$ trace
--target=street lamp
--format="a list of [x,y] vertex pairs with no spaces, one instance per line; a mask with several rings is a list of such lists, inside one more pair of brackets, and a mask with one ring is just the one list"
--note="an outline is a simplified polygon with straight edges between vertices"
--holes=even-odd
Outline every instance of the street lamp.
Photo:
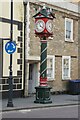
[[48,103],[52,103],[51,99],[50,98],[50,91],[51,87],[47,85],[47,38],[53,35],[52,28],[53,30],[53,26],[52,23],[53,25],[53,20],[55,17],[55,15],[51,12],[45,8],[45,5],[37,14],[33,16],[35,19],[35,31],[36,37],[37,35],[40,39],[41,45],[41,54],[40,59],[41,57],[40,64],[40,85],[37,87],[35,87],[36,91],[36,101],[35,99],[34,103],[41,103],[45,104]]

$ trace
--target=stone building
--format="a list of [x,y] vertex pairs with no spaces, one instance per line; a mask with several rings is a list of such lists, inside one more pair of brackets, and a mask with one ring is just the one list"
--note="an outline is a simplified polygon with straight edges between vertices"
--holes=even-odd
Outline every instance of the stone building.
[[[54,92],[58,91],[62,92],[68,90],[68,84],[69,80],[75,80],[79,78],[80,78],[78,64],[79,63],[78,58],[79,58],[78,53],[79,52],[78,48],[78,44],[79,36],[78,37],[79,31],[78,23],[79,21],[79,17],[78,4],[74,4],[69,2],[54,2],[54,0],[47,0],[45,3],[45,0],[37,0],[39,1],[33,0],[26,1],[21,0],[16,2],[16,0],[14,0],[13,9],[13,41],[15,41],[17,45],[17,48],[15,53],[13,53],[12,67],[13,69],[13,92],[16,97],[24,95],[26,96],[30,93],[35,93],[35,86],[39,86],[40,66],[40,52],[41,48],[40,44],[40,40],[39,38],[35,36],[35,21],[33,17],[39,10],[43,7],[44,3],[48,10],[51,10],[54,14],[55,12],[56,19],[53,20],[53,37],[48,38],[47,57],[47,70],[48,84],[52,87],[51,91]],[[9,56],[5,51],[5,45],[8,40],[5,39],[10,37],[10,22],[11,24],[10,17],[10,2],[0,2],[0,32],[1,30],[0,37],[0,52],[1,50],[0,59],[1,59],[0,66],[0,93],[3,93],[3,97],[8,94],[8,90],[9,86],[8,83],[9,71],[9,67],[10,61]],[[5,12],[4,10],[5,7]]]

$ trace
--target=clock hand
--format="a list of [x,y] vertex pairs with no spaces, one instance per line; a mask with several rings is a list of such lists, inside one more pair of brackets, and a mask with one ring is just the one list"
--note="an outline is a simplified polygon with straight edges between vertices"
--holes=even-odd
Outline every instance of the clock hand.
[[43,27],[43,26],[40,22],[40,27],[44,28]]

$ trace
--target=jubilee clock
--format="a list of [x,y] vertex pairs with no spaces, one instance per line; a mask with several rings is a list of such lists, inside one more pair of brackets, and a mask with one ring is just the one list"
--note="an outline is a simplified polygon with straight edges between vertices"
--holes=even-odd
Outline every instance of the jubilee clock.
[[52,103],[51,99],[50,98],[50,91],[51,87],[49,85],[48,87],[47,81],[48,77],[47,79],[47,43],[48,37],[53,35],[52,28],[53,27],[52,24],[54,22],[52,22],[55,17],[55,13],[54,15],[51,11],[49,11],[44,5],[43,8],[37,13],[33,16],[35,19],[35,34],[36,34],[35,36],[40,38],[41,45],[41,49],[40,62],[40,85],[35,87],[36,91],[36,101],[35,99],[34,103],[41,103],[45,104],[48,103]]
[[48,20],[46,23],[46,28],[49,33],[52,33],[52,27],[53,29],[52,20]]
[[45,27],[45,22],[42,20],[37,20],[35,24],[35,28],[36,32],[40,33],[44,31]]
[[32,17],[36,18],[35,19],[35,36],[39,37],[41,41],[44,37],[47,38],[51,36],[53,36],[53,30],[52,32],[53,28],[53,24],[52,26],[53,22],[54,17],[55,19],[55,14],[49,11],[45,8],[42,9]]

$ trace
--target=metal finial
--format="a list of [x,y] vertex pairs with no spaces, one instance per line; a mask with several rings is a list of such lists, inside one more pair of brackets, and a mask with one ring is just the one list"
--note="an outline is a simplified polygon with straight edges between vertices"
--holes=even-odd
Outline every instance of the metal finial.
[[38,10],[39,10],[40,12],[41,8],[40,6]]
[[50,12],[52,12],[52,9],[50,7]]
[[44,3],[43,5],[43,9],[46,9],[46,7]]

